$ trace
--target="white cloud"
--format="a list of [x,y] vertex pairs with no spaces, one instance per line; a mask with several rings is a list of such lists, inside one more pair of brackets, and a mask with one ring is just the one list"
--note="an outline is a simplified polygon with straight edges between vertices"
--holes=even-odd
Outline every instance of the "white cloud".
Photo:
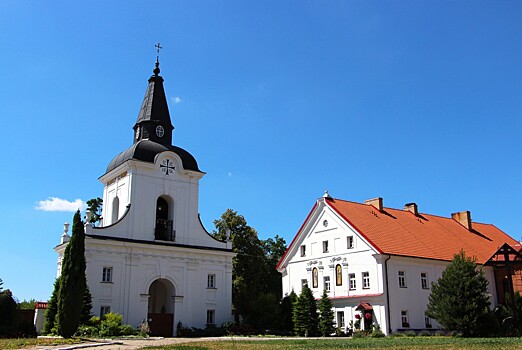
[[74,212],[79,209],[83,211],[86,207],[86,205],[81,199],[77,199],[71,202],[67,200],[55,197],[50,197],[45,200],[38,201],[35,208],[36,210],[47,211],[70,212]]
[[172,97],[171,99],[174,104],[177,104],[183,101],[182,100],[179,96],[174,96],[176,97]]

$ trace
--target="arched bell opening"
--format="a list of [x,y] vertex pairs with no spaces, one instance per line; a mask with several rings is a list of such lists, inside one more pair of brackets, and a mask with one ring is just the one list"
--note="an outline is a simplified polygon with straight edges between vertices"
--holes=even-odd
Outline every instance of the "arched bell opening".
[[175,242],[175,231],[173,228],[174,204],[171,198],[166,196],[162,196],[157,198],[156,205],[156,212],[155,235],[155,240],[159,240]]

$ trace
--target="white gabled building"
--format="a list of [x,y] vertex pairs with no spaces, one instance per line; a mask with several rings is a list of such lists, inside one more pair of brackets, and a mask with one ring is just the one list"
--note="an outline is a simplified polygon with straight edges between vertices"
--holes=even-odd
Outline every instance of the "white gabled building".
[[[205,174],[200,170],[194,157],[183,149],[172,145],[172,126],[158,61],[154,73],[148,81],[148,86],[138,118],[133,128],[133,145],[115,157],[109,164],[105,174],[99,178],[104,185],[103,202],[103,223],[99,228],[86,224],[85,252],[87,265],[86,271],[89,289],[92,295],[93,314],[102,315],[110,311],[122,314],[126,323],[136,326],[147,319],[154,335],[172,336],[179,321],[185,326],[203,328],[209,325],[218,325],[231,320],[232,302],[232,260],[235,255],[232,251],[231,243],[218,241],[211,237],[201,224],[198,212],[199,181]],[[68,237],[66,233],[62,236],[62,243],[54,249],[59,255],[58,274]]]
[[[325,288],[333,302],[336,326],[346,331],[353,324],[360,323],[360,329],[368,329],[372,324],[378,326],[386,334],[407,330],[434,330],[439,327],[437,323],[425,316],[431,284],[438,279],[455,254],[463,248],[467,255],[476,257],[478,263],[484,266],[489,285],[492,305],[504,302],[505,291],[522,290],[521,272],[508,263],[521,258],[519,243],[493,225],[472,223],[469,212],[455,213],[449,218],[419,213],[415,203],[408,203],[403,210],[383,208],[382,197],[367,201],[363,204],[334,199],[326,193],[316,203],[291,243],[277,267],[283,276],[283,295],[289,294],[293,290],[299,294],[304,283],[308,284],[318,300]],[[504,278],[507,274],[513,278]]]

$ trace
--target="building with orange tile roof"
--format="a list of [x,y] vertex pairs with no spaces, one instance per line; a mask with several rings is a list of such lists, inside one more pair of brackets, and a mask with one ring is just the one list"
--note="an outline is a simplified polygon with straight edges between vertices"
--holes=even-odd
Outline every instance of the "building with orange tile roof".
[[364,330],[376,324],[385,334],[407,330],[436,330],[440,328],[438,324],[425,316],[431,284],[438,279],[455,254],[462,250],[469,256],[475,257],[478,264],[482,266],[489,283],[488,289],[493,307],[505,301],[505,294],[522,290],[521,266],[522,260],[520,243],[493,225],[472,222],[470,211],[453,213],[450,218],[421,213],[415,203],[407,203],[403,210],[384,207],[382,198],[370,199],[363,204],[332,198],[327,192],[316,203],[280,261],[277,268],[283,275],[283,295],[294,291],[300,294],[303,284],[307,283],[318,299],[325,288],[334,304],[337,327],[347,330],[357,324]]

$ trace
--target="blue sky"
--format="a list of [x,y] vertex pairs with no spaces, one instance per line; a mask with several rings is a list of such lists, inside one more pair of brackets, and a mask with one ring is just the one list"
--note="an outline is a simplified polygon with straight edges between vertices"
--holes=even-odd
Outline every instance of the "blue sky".
[[401,208],[406,202],[417,202],[421,212],[447,216],[456,211],[470,210],[475,221],[493,223],[518,240],[522,235],[522,136],[522,1],[90,1],[86,2],[3,0],[0,4],[0,115],[3,130],[0,142],[2,157],[0,252],[0,277],[18,299],[48,299],[56,273],[56,254],[52,248],[59,243],[63,223],[72,221],[73,211],[47,211],[63,208],[56,200],[46,210],[36,209],[52,197],[72,203],[103,195],[99,178],[112,158],[132,143],[132,132],[155,59],[154,43],[162,42],[160,61],[174,129],[173,142],[191,152],[207,175],[200,182],[200,213],[207,230],[213,230],[212,221],[229,207],[241,213],[263,238],[282,235],[289,243],[319,196],[327,189],[333,197],[360,202],[380,195],[388,207]]

